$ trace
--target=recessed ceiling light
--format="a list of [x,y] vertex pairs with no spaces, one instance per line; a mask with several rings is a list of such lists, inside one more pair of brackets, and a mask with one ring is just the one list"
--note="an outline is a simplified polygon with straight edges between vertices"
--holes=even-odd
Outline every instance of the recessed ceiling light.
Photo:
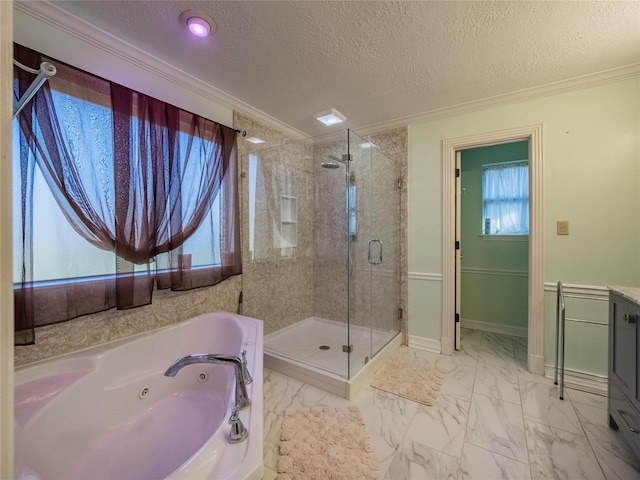
[[376,145],[370,142],[365,142],[358,145],[361,146],[359,147],[366,149],[371,148],[375,148],[376,146]]
[[247,141],[254,144],[261,144],[266,142],[266,141],[256,137],[250,137],[245,139]]
[[215,33],[217,29],[216,23],[207,15],[191,10],[187,10],[180,15],[180,21],[185,24],[191,33],[199,37],[206,37]]
[[319,121],[328,126],[334,125],[346,121],[346,116],[334,109],[329,110],[325,111],[315,114],[314,117]]

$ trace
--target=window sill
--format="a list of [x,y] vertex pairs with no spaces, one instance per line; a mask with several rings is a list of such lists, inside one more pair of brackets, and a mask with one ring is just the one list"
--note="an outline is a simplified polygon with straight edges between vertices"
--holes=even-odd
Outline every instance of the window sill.
[[[115,273],[81,277],[75,277],[46,280],[36,280],[30,283],[26,281],[26,284],[34,288],[89,284],[97,282],[111,281],[115,281],[116,277]],[[217,264],[195,265],[190,268],[183,269],[184,272],[212,269],[213,268],[222,268],[222,264],[216,263]],[[147,271],[135,271],[137,272],[125,273],[121,275],[132,277],[143,277],[147,275]],[[151,276],[163,274],[169,274],[173,271],[170,269],[160,269],[150,273]],[[18,281],[14,281],[13,286],[14,291],[22,289],[22,283]]]
[[509,241],[524,242],[529,240],[529,234],[521,235],[486,235],[482,234],[478,236],[484,240],[493,241]]

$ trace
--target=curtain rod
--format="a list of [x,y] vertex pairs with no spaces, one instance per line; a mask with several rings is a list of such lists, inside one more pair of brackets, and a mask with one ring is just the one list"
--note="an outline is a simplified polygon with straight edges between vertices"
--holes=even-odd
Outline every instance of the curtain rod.
[[521,164],[528,164],[528,159],[523,159],[519,160],[500,162],[494,162],[490,163],[482,164],[482,167],[487,167],[489,168],[493,166],[507,166]]
[[37,92],[45,82],[47,80],[55,75],[57,71],[55,66],[48,62],[41,62],[39,70],[32,69],[22,64],[14,59],[13,63],[20,68],[32,74],[37,74],[37,76],[19,100],[14,105],[13,120]]
[[[39,90],[46,80],[56,75],[57,71],[55,66],[48,62],[42,62],[38,70],[26,66],[14,59],[13,60],[13,64],[27,72],[38,75],[34,80],[27,90],[14,106],[13,118],[15,118],[24,107]],[[244,138],[247,134],[247,130],[233,129]]]

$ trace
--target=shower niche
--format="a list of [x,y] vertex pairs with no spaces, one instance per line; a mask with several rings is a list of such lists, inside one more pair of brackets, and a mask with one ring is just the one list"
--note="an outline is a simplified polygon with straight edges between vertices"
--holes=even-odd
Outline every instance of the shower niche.
[[281,195],[280,200],[280,228],[278,232],[279,245],[280,247],[282,256],[291,256],[293,247],[297,247],[297,202],[296,197],[285,195]]
[[401,223],[400,165],[353,132],[347,129],[340,140],[327,143],[307,140],[264,149],[242,157],[243,241],[243,314],[265,320],[265,366],[348,397],[358,379],[364,379],[371,366],[400,344]]

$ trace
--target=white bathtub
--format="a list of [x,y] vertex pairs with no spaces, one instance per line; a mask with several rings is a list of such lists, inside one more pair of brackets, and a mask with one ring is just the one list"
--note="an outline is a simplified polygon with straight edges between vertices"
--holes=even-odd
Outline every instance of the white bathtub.
[[[261,479],[263,472],[263,328],[261,321],[225,312],[202,315],[175,325],[16,369],[15,379],[15,472],[18,479],[110,479]],[[240,417],[250,433],[242,443],[230,444],[227,439],[229,431],[228,419],[234,402],[234,371],[231,365],[196,364],[185,367],[173,378],[164,376],[164,372],[175,359],[194,353],[239,355],[242,348],[247,350],[248,368],[254,380],[247,388],[252,405],[240,411]]]

